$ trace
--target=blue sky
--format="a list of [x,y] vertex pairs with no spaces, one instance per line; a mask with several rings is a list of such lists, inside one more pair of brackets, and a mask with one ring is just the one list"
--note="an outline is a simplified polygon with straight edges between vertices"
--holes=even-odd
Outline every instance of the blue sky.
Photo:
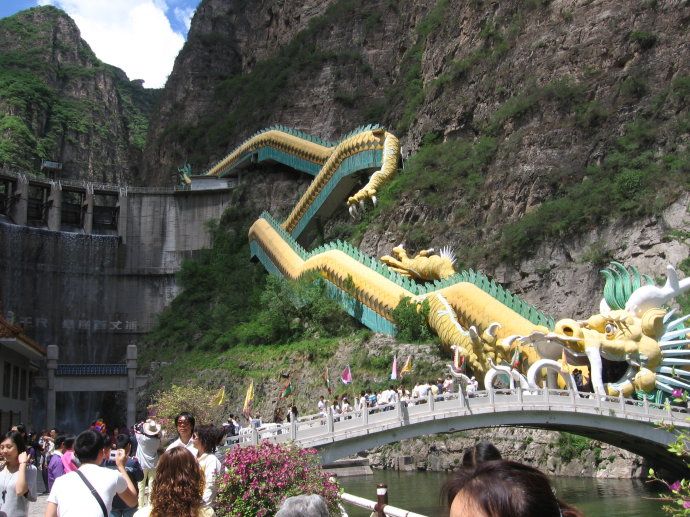
[[191,19],[200,0],[0,0],[0,18],[12,15],[18,11],[39,5],[50,4],[62,9],[75,20],[83,38],[102,61],[122,68],[130,79],[144,79],[146,88],[162,87],[173,66],[174,60],[185,41]]

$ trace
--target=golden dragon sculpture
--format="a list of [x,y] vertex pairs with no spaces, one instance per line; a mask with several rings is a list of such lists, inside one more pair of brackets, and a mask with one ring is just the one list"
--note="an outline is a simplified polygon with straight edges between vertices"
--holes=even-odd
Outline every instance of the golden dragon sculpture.
[[[403,246],[397,246],[379,262],[344,243],[329,244],[308,253],[293,239],[308,218],[342,178],[344,165],[363,152],[380,152],[380,168],[372,173],[367,183],[346,199],[345,207],[355,216],[368,200],[376,204],[377,194],[398,170],[400,147],[396,136],[380,128],[373,128],[354,133],[332,147],[273,130],[262,133],[247,141],[209,170],[208,174],[223,175],[250,152],[263,146],[271,146],[321,166],[319,172],[285,220],[279,225],[268,215],[259,218],[248,231],[253,252],[269,269],[291,279],[297,279],[309,272],[317,272],[333,286],[343,301],[357,306],[353,313],[374,329],[394,328],[392,313],[404,297],[421,304],[426,300],[429,305],[428,323],[447,350],[455,350],[463,365],[479,378],[498,368],[510,371],[533,387],[544,381],[544,371],[554,370],[561,383],[573,383],[572,371],[580,368],[596,392],[629,396],[690,388],[689,334],[682,324],[686,318],[675,318],[664,305],[690,287],[690,279],[679,280],[673,268],[669,267],[667,285],[656,287],[649,278],[643,286],[636,271],[630,274],[619,264],[604,274],[619,287],[607,287],[598,313],[583,321],[564,319],[550,325],[532,309],[519,313],[514,309],[516,297],[504,292],[498,297],[483,285],[457,278],[452,251],[446,247],[437,254],[425,249],[410,257]],[[388,322],[388,328],[377,324]]]

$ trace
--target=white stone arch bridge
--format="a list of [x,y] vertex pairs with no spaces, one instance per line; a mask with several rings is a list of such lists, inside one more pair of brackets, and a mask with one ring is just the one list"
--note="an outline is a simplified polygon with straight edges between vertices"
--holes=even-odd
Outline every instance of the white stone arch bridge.
[[431,397],[353,412],[345,416],[313,415],[302,417],[292,424],[268,424],[252,430],[243,430],[242,435],[231,440],[241,446],[255,444],[263,440],[281,443],[292,441],[305,448],[318,449],[323,465],[364,450],[414,437],[496,426],[516,426],[564,431],[602,441],[643,456],[656,468],[687,474],[686,462],[667,451],[667,446],[676,439],[676,431],[689,430],[688,409],[616,397],[602,396],[570,390],[541,389],[533,390],[509,389],[481,391],[471,398],[459,393],[447,394],[442,397]]

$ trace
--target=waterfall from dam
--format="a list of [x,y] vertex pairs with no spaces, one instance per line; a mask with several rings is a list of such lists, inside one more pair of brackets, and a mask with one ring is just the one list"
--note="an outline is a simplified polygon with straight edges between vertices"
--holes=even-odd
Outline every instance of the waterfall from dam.
[[[0,222],[0,293],[5,318],[23,326],[28,334],[43,346],[58,345],[60,352],[59,363],[123,363],[125,356],[126,345],[133,340],[132,331],[136,331],[139,323],[133,314],[129,314],[121,299],[121,286],[116,285],[120,274],[118,264],[119,238],[114,236],[58,232]],[[124,424],[124,408],[112,409],[120,394],[98,392],[94,393],[57,393],[57,428],[75,431],[82,429],[106,410],[114,420],[119,417]],[[34,422],[45,421],[45,394],[40,390],[34,390]]]

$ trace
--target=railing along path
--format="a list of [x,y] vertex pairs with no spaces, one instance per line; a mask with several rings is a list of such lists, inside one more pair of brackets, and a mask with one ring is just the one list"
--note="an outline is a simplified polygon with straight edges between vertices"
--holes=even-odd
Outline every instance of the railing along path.
[[339,441],[424,422],[463,416],[474,416],[493,413],[522,411],[569,412],[611,417],[657,425],[672,425],[678,428],[689,428],[688,410],[684,408],[624,398],[564,390],[542,388],[533,390],[513,389],[478,391],[472,397],[459,393],[453,393],[414,399],[357,410],[342,415],[333,415],[330,411],[301,417],[294,422],[282,424],[266,424],[259,427],[242,429],[240,435],[229,438],[228,445],[254,445],[264,440],[279,443],[292,441],[303,447],[318,447]]

